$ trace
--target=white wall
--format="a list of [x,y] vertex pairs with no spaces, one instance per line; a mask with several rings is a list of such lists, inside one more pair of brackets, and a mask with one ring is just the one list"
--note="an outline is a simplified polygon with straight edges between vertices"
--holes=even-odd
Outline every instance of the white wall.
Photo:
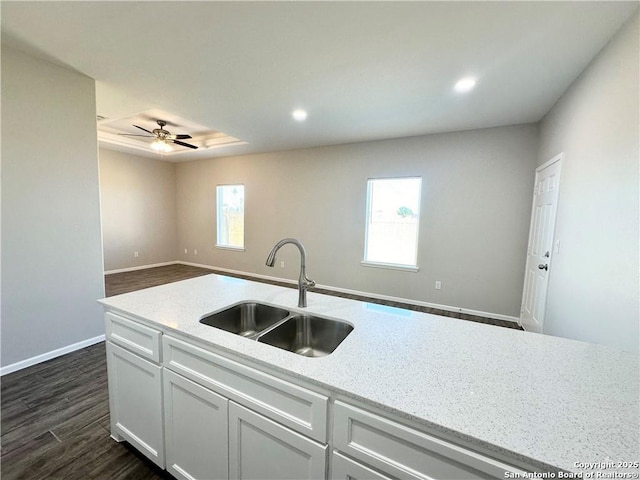
[[605,344],[637,351],[639,347],[639,190],[639,38],[638,17],[637,13],[592,62],[541,122],[541,142],[538,162],[541,164],[560,152],[564,152],[557,223],[556,238],[561,242],[559,254],[554,256],[549,286],[544,332],[552,335]]
[[[299,258],[296,248],[285,247],[277,260],[285,260],[286,268],[267,268],[265,262],[268,252],[279,239],[290,236],[300,238],[308,251],[308,274],[319,284],[510,316],[519,315],[538,136],[537,125],[516,126],[254,155],[197,161],[177,165],[178,251],[180,260],[266,275],[297,279]],[[367,178],[376,176],[423,176],[423,194],[418,273],[364,267],[360,263],[363,258]],[[236,252],[215,248],[215,186],[230,183],[245,183],[245,212],[246,252]],[[434,290],[435,279],[442,282],[442,290]]]
[[104,296],[100,217],[94,80],[69,70],[2,46],[2,160],[2,289],[1,362],[2,368],[104,334],[101,310],[95,300]]
[[[105,271],[176,261],[176,179],[175,164],[154,159],[104,149],[100,149],[100,175]],[[134,252],[138,252],[138,257],[134,257]]]

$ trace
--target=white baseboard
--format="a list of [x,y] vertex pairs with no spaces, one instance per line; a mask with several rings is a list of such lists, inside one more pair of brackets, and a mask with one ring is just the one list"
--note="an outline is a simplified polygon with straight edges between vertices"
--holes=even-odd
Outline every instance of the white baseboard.
[[[328,290],[353,295],[355,295],[393,302],[397,302],[424,307],[479,316],[483,317],[512,322],[520,324],[520,320],[518,317],[495,313],[475,310],[459,307],[438,304],[415,300],[372,293],[359,291],[324,285],[317,284],[315,287]],[[190,262],[179,261],[174,263],[176,263],[219,271],[232,274],[240,275],[244,275],[261,279],[286,283],[296,285],[298,281],[240,271]]]
[[145,265],[125,268],[106,271],[103,271],[105,275],[128,272],[133,271],[140,270],[157,267],[172,265],[183,262],[171,261],[167,262]]
[[43,354],[18,362],[0,368],[0,376],[1,376],[38,364],[57,357],[95,344],[105,340],[105,335],[103,334],[96,337],[90,338]]

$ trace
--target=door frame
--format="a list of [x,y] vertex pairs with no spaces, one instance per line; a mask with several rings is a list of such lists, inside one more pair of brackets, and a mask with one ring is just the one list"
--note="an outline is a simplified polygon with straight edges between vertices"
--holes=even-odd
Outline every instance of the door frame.
[[545,300],[544,302],[542,322],[540,324],[540,333],[543,333],[543,328],[547,312],[547,306],[548,290],[552,269],[553,257],[555,253],[557,224],[557,214],[560,197],[560,190],[562,179],[562,166],[565,152],[561,152],[544,163],[535,169],[534,187],[533,191],[530,218],[530,224],[526,255],[525,256],[525,268],[524,277],[519,324],[526,332],[527,330],[522,320],[524,308],[525,295],[528,287],[527,272],[527,266],[529,254],[532,247],[534,220],[534,216],[536,205],[536,187],[540,173],[547,168],[558,162],[559,168],[559,178],[557,187],[558,195],[556,202],[553,222],[552,223],[552,232],[551,250],[552,254],[548,260],[549,269],[548,271],[547,282],[544,293]]

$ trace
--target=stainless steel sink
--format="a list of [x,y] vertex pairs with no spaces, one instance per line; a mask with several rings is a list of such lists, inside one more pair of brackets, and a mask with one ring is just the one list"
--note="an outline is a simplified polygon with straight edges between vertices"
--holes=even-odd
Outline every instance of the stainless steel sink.
[[258,333],[276,324],[290,315],[290,311],[268,305],[255,302],[243,302],[217,313],[215,313],[201,319],[200,323],[215,327],[236,334],[249,338],[254,337]]
[[308,357],[318,357],[325,356],[333,352],[338,346],[349,334],[353,330],[352,326],[346,323],[316,316],[297,314],[272,329],[258,336],[258,342],[264,343]]

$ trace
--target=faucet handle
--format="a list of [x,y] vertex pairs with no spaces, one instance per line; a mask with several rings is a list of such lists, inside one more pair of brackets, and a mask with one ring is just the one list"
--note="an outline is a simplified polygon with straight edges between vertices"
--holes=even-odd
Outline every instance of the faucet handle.
[[313,287],[317,284],[316,283],[315,281],[310,279],[305,275],[304,279],[307,287]]

